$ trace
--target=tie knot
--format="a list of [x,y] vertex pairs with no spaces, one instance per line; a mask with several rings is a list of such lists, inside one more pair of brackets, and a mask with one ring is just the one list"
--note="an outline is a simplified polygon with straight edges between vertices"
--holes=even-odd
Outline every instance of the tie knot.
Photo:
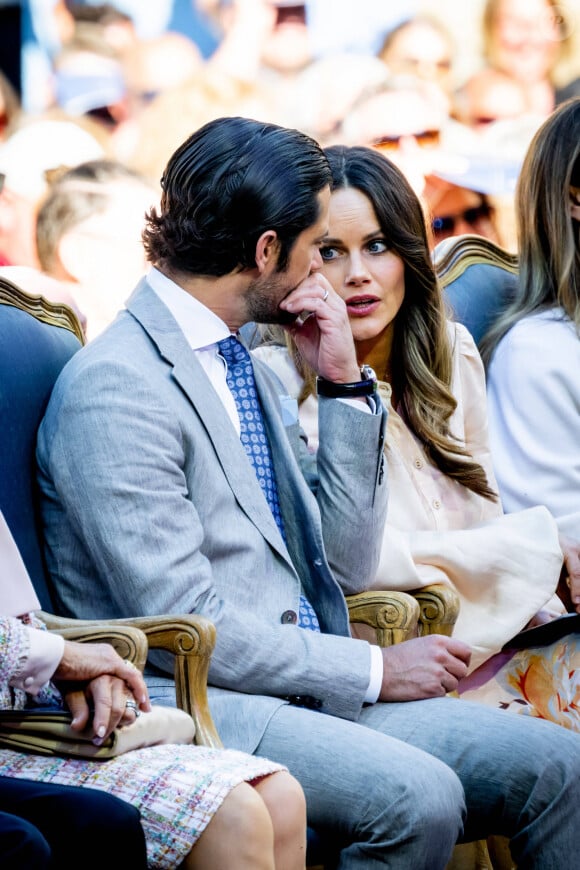
[[249,353],[244,346],[235,336],[232,335],[218,342],[219,351],[222,356],[228,365],[230,367],[236,364],[247,363],[250,359]]

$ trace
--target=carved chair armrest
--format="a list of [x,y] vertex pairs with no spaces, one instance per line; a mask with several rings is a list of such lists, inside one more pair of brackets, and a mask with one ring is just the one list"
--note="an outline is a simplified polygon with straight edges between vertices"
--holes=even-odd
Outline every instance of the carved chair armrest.
[[60,617],[41,611],[38,615],[43,621],[49,630],[63,636],[66,640],[87,643],[108,643],[112,645],[121,657],[130,661],[143,671],[148,653],[148,642],[145,633],[138,628],[127,625],[118,625],[105,621],[82,621]]
[[346,597],[349,613],[349,619],[351,623],[362,623],[374,629],[378,645],[386,647],[418,635],[418,621],[420,613],[420,606],[413,596],[405,592],[391,591],[366,591]]
[[[211,655],[215,644],[215,628],[209,620],[195,614],[181,615],[168,614],[107,620],[77,620],[40,612],[40,616],[50,629],[83,633],[101,630],[114,637],[111,633],[118,630],[120,634],[127,628],[142,632],[146,637],[146,643],[149,649],[162,649],[175,655],[174,671],[176,690],[176,705],[193,717],[196,726],[195,743],[218,748],[222,745],[210,712],[207,696],[207,679]],[[147,655],[147,648],[145,654],[139,667],[143,669]],[[92,640],[104,639],[93,634]]]
[[190,714],[194,720],[196,728],[195,744],[213,747],[223,746],[210,713],[207,695],[207,682],[210,659],[215,643],[216,629],[209,619],[193,614],[183,615],[166,614],[114,620],[115,624],[130,625],[135,626],[143,631],[147,637],[150,649],[162,649],[175,655],[174,674],[175,678],[177,706]]
[[417,590],[412,593],[418,602],[420,607],[419,630],[419,635],[438,634],[451,636],[459,613],[460,604],[458,595],[453,589],[442,584],[434,584]]
[[394,591],[368,591],[346,597],[349,613],[350,623],[362,623],[374,629],[377,645],[386,646],[401,642],[412,637],[438,633],[451,637],[459,611],[459,598],[454,590],[442,584],[434,584],[409,593]]

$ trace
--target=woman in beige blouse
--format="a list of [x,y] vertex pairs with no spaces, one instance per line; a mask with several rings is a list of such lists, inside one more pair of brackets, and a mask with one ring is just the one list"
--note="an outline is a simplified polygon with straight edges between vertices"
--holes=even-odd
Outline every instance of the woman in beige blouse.
[[[462,687],[471,697],[532,715],[553,718],[579,730],[574,687],[556,688],[572,697],[554,717],[548,709],[555,691],[553,654],[561,660],[562,646],[498,654],[506,642],[532,621],[545,621],[565,611],[555,592],[563,563],[556,524],[546,508],[538,507],[503,516],[488,445],[484,370],[476,346],[464,326],[448,321],[430,257],[424,217],[419,201],[398,168],[373,149],[336,146],[326,149],[333,176],[328,235],[321,250],[323,273],[347,305],[360,363],[370,365],[378,376],[380,396],[390,410],[385,451],[388,464],[389,504],[382,559],[372,588],[411,590],[436,582],[454,586],[462,603],[454,635],[472,645],[471,673]],[[300,404],[300,418],[313,450],[317,443],[317,403],[314,380],[292,348],[267,343],[255,351],[273,367]],[[531,694],[528,690],[540,679],[542,690]],[[568,655],[576,644],[564,644]],[[550,689],[546,698],[546,672]]]

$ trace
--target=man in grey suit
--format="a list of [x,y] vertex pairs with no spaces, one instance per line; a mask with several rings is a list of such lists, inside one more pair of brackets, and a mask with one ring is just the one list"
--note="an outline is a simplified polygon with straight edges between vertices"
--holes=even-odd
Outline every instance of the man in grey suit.
[[[310,825],[333,833],[341,845],[340,868],[444,868],[457,838],[478,839],[494,832],[508,835],[518,867],[556,868],[575,848],[575,820],[580,802],[580,738],[560,727],[445,697],[465,673],[471,651],[453,638],[426,636],[384,650],[350,637],[345,599],[353,575],[371,578],[377,565],[387,494],[382,461],[385,411],[375,397],[372,373],[358,369],[345,306],[319,273],[319,246],[326,234],[330,174],[319,146],[299,132],[239,118],[221,118],[196,131],[172,156],[164,173],[161,209],[149,215],[144,239],[152,268],[109,329],[74,356],[59,378],[40,430],[37,451],[49,567],[62,611],[78,617],[110,617],[161,612],[198,612],[217,625],[217,641],[209,676],[211,709],[224,744],[285,762],[306,791]],[[315,462],[301,441],[295,406],[265,365],[250,361],[235,334],[248,321],[284,323],[319,376],[320,445]],[[159,701],[170,682],[170,664],[157,660],[157,675],[150,679],[151,699]]]

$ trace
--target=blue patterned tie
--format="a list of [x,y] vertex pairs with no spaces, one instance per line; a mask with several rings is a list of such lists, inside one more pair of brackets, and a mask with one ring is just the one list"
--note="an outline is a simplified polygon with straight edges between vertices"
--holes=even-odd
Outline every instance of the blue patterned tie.
[[[268,439],[255,383],[252,361],[249,352],[237,338],[231,336],[218,342],[219,352],[227,364],[226,381],[234,398],[240,422],[240,440],[251,462],[260,485],[285,543],[286,538]],[[317,616],[306,596],[301,596],[298,625],[314,630],[320,630]]]

